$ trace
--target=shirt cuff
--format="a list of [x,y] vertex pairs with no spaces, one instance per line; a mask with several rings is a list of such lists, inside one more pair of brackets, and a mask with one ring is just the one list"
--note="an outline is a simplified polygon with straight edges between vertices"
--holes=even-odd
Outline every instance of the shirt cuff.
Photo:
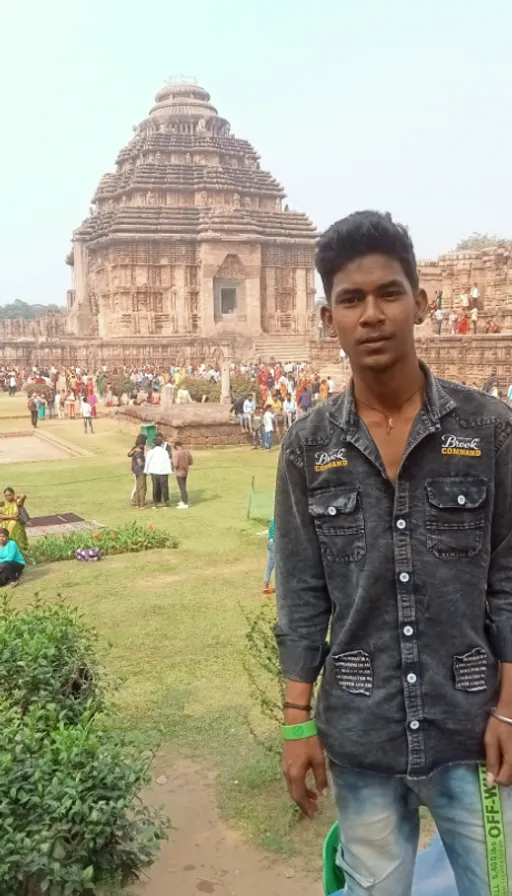
[[329,649],[326,643],[318,648],[297,641],[276,630],[276,638],[278,646],[282,673],[285,678],[303,683],[315,683],[319,676],[325,662]]
[[487,631],[490,643],[495,657],[498,661],[506,663],[512,663],[512,627],[509,625],[505,626],[501,626],[495,623],[487,622]]

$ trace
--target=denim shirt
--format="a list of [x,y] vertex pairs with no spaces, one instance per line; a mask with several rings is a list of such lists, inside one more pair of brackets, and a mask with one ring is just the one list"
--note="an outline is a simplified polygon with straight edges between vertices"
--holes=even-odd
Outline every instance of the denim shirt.
[[496,704],[499,684],[499,662],[512,662],[512,412],[502,401],[457,384],[439,380],[422,364],[427,381],[424,401],[412,427],[395,485],[388,478],[378,450],[364,422],[358,417],[351,388],[294,423],[284,440],[278,470],[275,513],[278,620],[276,633],[284,677],[301,682],[315,682],[323,669],[315,716],[328,758],[341,766],[384,774],[425,777],[446,763],[479,761],[484,757],[483,738],[490,709]]

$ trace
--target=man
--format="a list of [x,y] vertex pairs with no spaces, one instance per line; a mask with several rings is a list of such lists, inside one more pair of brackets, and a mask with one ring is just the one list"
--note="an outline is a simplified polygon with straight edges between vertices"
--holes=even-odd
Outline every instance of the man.
[[184,449],[181,441],[176,441],[172,457],[172,462],[180,493],[181,499],[177,506],[177,509],[189,509],[187,486],[187,479],[189,470],[193,463],[193,459],[190,451]]
[[[447,850],[461,896],[490,896],[478,764],[485,759],[489,792],[501,803],[507,839],[512,833],[512,731],[512,412],[505,404],[460,385],[439,380],[417,359],[413,331],[427,313],[427,296],[419,286],[414,250],[408,232],[385,214],[359,212],[333,225],[318,242],[317,263],[328,302],[323,318],[350,358],[353,378],[346,392],[297,422],[284,439],[278,470],[275,519],[278,610],[277,636],[286,684],[284,765],[290,794],[307,816],[315,814],[318,796],[305,781],[312,770],[320,794],[327,789],[324,750],[328,757],[341,824],[342,862],[347,878],[347,895],[410,896],[419,827],[419,804],[429,807]],[[309,722],[314,685],[323,670],[314,722]]]
[[327,379],[328,389],[328,395],[330,399],[334,394],[335,392],[335,383],[332,377],[328,375]]
[[255,410],[252,423],[253,423],[253,429],[252,433],[253,441],[253,450],[255,450],[264,447],[263,432],[263,409],[258,406]]
[[286,397],[283,403],[283,411],[286,430],[287,428],[288,430],[295,421],[297,413],[297,404],[295,398],[288,392]]
[[436,335],[439,336],[441,335],[442,325],[443,325],[444,313],[442,307],[437,307],[435,312],[436,328]]
[[312,394],[309,386],[306,386],[300,395],[298,401],[298,405],[301,415],[305,414],[311,409],[312,403]]
[[172,471],[172,467],[170,457],[163,440],[159,435],[155,439],[153,448],[149,450],[146,457],[145,474],[152,476],[152,488],[153,504],[155,508],[160,506],[169,507],[169,483],[168,478]]
[[8,395],[12,397],[16,395],[16,391],[17,385],[16,375],[14,371],[12,371],[9,376],[9,391]]
[[35,428],[37,428],[38,422],[39,403],[39,399],[36,392],[34,392],[27,402],[27,406],[30,413],[31,424]]
[[247,397],[244,402],[243,409],[244,425],[248,432],[252,432],[252,419],[254,414],[255,408],[255,402],[252,397]]
[[472,306],[474,307],[478,305],[478,303],[480,296],[479,287],[478,289],[478,284],[475,282],[472,289],[471,290],[471,294]]
[[477,333],[478,311],[478,309],[476,305],[472,308],[470,315],[473,332],[474,335],[478,334]]
[[271,404],[267,404],[263,418],[263,428],[264,446],[265,450],[270,451],[272,447],[274,427],[274,416]]
[[234,413],[239,423],[242,430],[244,429],[244,414],[243,410],[246,397],[241,397],[234,400],[230,409],[230,413]]
[[456,335],[457,331],[458,315],[456,310],[452,309],[449,315],[449,335]]
[[92,409],[87,397],[84,397],[81,402],[81,411],[83,420],[84,428],[84,434],[87,434],[88,426],[92,435],[94,433],[92,421]]
[[464,314],[465,311],[466,313],[469,308],[469,296],[467,290],[464,290],[460,297],[461,303],[461,307]]

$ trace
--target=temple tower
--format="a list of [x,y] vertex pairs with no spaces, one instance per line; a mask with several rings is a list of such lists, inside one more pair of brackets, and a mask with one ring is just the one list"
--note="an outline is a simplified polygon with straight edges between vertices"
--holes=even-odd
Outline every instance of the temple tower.
[[229,123],[217,113],[206,90],[194,83],[168,83],[158,91],[148,117],[137,126],[132,139],[118,155],[115,173],[105,174],[98,185],[89,216],[73,234],[73,249],[67,260],[74,268],[74,289],[68,292],[68,329],[76,335],[106,338],[125,337],[200,337],[219,338],[238,333],[256,338],[264,334],[307,334],[314,312],[314,248],[317,232],[306,215],[283,208],[284,190],[274,178],[260,167],[259,156],[248,141],[232,136]]

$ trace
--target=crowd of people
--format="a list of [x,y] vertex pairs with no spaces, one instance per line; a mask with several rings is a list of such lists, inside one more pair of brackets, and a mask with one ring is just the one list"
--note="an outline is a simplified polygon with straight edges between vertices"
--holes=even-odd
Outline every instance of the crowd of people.
[[[481,308],[479,284],[475,282],[472,288],[464,289],[460,295],[458,304],[451,307],[448,314],[443,306],[443,289],[436,290],[434,300],[429,304],[429,309],[433,332],[438,336],[447,331],[445,325],[446,321],[448,335],[466,335],[470,333],[475,336],[479,331],[479,316]],[[501,327],[497,320],[491,319],[485,322],[483,332],[487,334],[497,334],[501,333]]]
[[278,362],[273,365],[261,364],[255,375],[254,391],[234,399],[230,410],[236,417],[242,429],[251,434],[254,448],[263,448],[269,452],[272,447],[275,430],[288,430],[298,417],[303,415],[316,405],[324,402],[335,393],[335,384],[332,377],[321,378],[309,364],[282,364]]

